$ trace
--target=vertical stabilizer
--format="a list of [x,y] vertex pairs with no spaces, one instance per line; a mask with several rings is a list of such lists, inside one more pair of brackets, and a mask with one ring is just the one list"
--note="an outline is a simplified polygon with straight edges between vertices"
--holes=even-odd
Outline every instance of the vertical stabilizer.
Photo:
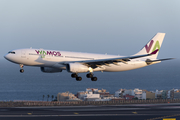
[[137,55],[149,54],[150,53],[156,50],[157,48],[159,50],[156,54],[148,57],[149,58],[156,59],[160,50],[163,40],[165,36],[165,33],[157,33],[143,48],[141,51],[136,54]]

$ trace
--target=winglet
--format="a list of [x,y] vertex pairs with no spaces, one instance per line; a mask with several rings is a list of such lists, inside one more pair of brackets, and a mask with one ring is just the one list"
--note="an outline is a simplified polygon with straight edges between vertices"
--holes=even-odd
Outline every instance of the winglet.
[[156,54],[159,50],[160,49],[156,49],[156,50],[149,54],[152,54],[150,55]]

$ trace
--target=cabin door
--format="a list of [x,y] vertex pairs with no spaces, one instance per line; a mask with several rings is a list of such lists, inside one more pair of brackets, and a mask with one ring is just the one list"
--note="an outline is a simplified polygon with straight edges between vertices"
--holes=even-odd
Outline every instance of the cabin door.
[[21,52],[21,58],[26,58],[26,52],[27,51],[23,50]]

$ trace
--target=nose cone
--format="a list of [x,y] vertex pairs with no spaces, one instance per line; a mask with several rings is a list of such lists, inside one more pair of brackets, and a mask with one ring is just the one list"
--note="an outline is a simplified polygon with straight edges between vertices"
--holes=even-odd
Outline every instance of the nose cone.
[[17,58],[15,51],[11,51],[6,54],[4,56],[5,59],[11,62],[16,62]]
[[11,59],[11,55],[10,54],[6,54],[5,56],[4,54],[4,58],[9,61],[13,61]]
[[7,58],[7,54],[3,56],[5,57],[4,58],[8,60]]

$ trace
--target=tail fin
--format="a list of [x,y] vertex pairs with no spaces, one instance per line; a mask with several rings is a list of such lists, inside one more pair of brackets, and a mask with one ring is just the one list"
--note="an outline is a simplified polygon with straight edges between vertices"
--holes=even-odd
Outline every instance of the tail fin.
[[[160,50],[163,40],[165,36],[165,33],[158,33],[143,47],[144,48],[135,55],[139,55],[148,54],[150,53],[156,50],[156,49]],[[147,57],[149,58],[156,59],[158,55],[159,51],[154,55]]]

